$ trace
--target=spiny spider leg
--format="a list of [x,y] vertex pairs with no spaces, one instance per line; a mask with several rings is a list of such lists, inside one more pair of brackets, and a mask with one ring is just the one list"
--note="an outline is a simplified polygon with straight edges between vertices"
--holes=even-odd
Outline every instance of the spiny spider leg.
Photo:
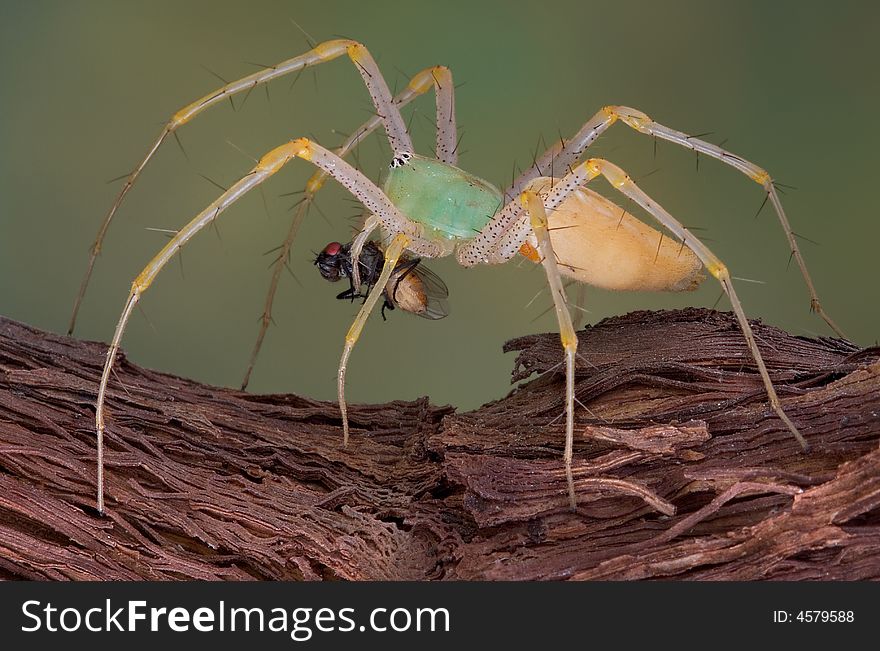
[[347,447],[349,436],[349,425],[345,395],[345,377],[348,360],[355,344],[359,338],[364,325],[371,312],[379,299],[383,294],[402,252],[410,244],[409,239],[404,233],[398,233],[384,253],[385,259],[382,271],[376,283],[370,291],[367,298],[361,307],[356,318],[345,337],[345,346],[339,363],[337,383],[338,391],[338,399],[343,423],[344,443]]
[[[435,66],[421,71],[411,78],[406,88],[391,101],[399,109],[434,87],[436,100],[436,151],[444,162],[455,164],[456,124],[454,110],[454,86],[451,71],[443,66]],[[241,386],[242,391],[246,389],[269,326],[272,321],[272,310],[278,287],[298,230],[318,192],[323,187],[328,175],[323,169],[318,169],[307,182],[302,198],[298,204],[287,234],[275,262],[260,321],[260,327]],[[341,158],[345,157],[381,124],[381,117],[375,115],[350,135],[334,153]],[[351,252],[355,259],[359,258],[360,248]],[[359,265],[354,265],[355,272],[359,274]],[[355,286],[359,286],[359,278],[355,278]]]
[[766,170],[718,146],[655,122],[650,117],[638,110],[624,106],[605,106],[598,112],[568,141],[555,143],[527,170],[517,178],[505,193],[508,198],[514,197],[526,187],[530,181],[537,177],[558,175],[574,166],[586,149],[618,119],[640,133],[657,137],[719,160],[744,174],[764,188],[767,200],[772,204],[785,234],[792,255],[796,260],[810,295],[810,310],[817,313],[838,336],[845,338],[844,333],[822,308],[818,295],[783,207],[772,178]]
[[586,149],[591,145],[617,120],[602,109],[582,126],[580,130],[568,140],[561,140],[554,143],[526,170],[517,178],[505,192],[505,196],[512,198],[518,196],[528,185],[530,181],[541,176],[560,177],[571,169],[578,161]]
[[437,257],[441,252],[439,245],[421,238],[421,226],[411,222],[401,214],[379,188],[360,172],[344,161],[316,143],[303,137],[284,144],[267,153],[247,175],[233,185],[178,232],[147,265],[134,281],[108,350],[99,388],[96,413],[96,423],[98,454],[98,510],[103,514],[103,459],[104,405],[108,382],[127,322],[136,304],[161,270],[187,242],[206,226],[210,224],[227,208],[250,190],[267,180],[292,159],[301,158],[325,170],[377,216],[387,234],[406,233],[409,237],[407,245],[414,253],[428,257]]
[[74,306],[68,329],[70,335],[74,330],[79,308],[86,292],[94,266],[110,224],[128,192],[152,157],[169,135],[206,109],[240,92],[250,90],[258,85],[311,66],[326,62],[347,54],[361,75],[388,137],[392,151],[396,153],[413,151],[412,143],[399,110],[393,101],[387,85],[369,51],[360,43],[346,39],[337,39],[321,43],[308,52],[232,82],[204,96],[182,108],[172,115],[143,159],[129,175],[101,225],[90,251],[88,264]]
[[556,261],[549,235],[547,217],[542,199],[534,192],[526,191],[521,194],[521,201],[529,216],[530,226],[537,239],[542,263],[545,269],[559,325],[561,340],[565,355],[566,381],[565,407],[566,411],[566,435],[564,453],[565,472],[568,489],[569,505],[573,511],[576,507],[576,496],[572,473],[574,398],[574,366],[578,341],[568,308],[566,295]]
[[623,194],[634,201],[671,232],[698,257],[705,267],[720,283],[730,302],[762,380],[771,405],[778,417],[782,420],[804,450],[808,450],[808,444],[783,409],[771,380],[750,325],[736,293],[727,267],[711,250],[669,213],[642,191],[620,167],[602,159],[590,159],[576,168],[569,176],[571,182],[581,185],[602,174],[610,184]]
[[[612,186],[646,210],[696,255],[705,267],[719,282],[727,295],[763,382],[771,406],[805,451],[808,447],[806,441],[782,408],[751,328],[735,291],[727,268],[711,250],[643,191],[617,166],[602,159],[589,159],[577,167],[554,185],[542,202],[543,210],[552,211],[558,208],[574,191],[599,175],[604,176]],[[568,454],[568,443],[573,437],[573,374],[569,377],[568,358],[573,358],[577,347],[568,340],[570,318],[547,228],[541,220],[541,212],[530,197],[535,193],[526,190],[520,198],[521,205],[527,205],[530,219],[515,219],[516,210],[512,201],[483,229],[478,237],[457,252],[457,260],[464,266],[471,266],[480,262],[499,263],[513,257],[532,232],[536,236],[560,324],[560,333],[566,354],[567,371],[566,378],[566,471],[569,482],[569,494],[573,491]],[[508,227],[503,229],[497,224],[503,221]]]

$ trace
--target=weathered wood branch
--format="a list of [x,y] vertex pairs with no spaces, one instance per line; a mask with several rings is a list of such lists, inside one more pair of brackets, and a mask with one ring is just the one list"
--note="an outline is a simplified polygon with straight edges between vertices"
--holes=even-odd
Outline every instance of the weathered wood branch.
[[880,578],[880,352],[832,339],[805,339],[756,323],[756,333],[785,407],[813,447],[805,454],[770,410],[737,326],[731,316],[702,309],[634,314],[605,321],[580,333],[575,474],[579,512],[567,511],[561,452],[563,439],[560,349],[556,335],[525,336],[506,345],[519,352],[514,380],[545,373],[496,402],[463,414],[422,400],[352,408],[353,442],[343,450],[338,409],[332,404],[289,395],[251,395],[149,371],[121,360],[109,396],[110,419],[107,446],[107,517],[99,517],[94,510],[94,397],[106,346],[45,333],[7,319],[0,322],[0,577],[67,579],[324,579],[629,579],[633,578],[728,579],[857,579]]

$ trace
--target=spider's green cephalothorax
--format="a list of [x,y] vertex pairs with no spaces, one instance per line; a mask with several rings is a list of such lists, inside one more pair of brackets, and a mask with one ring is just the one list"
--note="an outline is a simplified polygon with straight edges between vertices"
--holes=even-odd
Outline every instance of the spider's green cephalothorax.
[[394,159],[384,186],[385,193],[400,211],[410,219],[423,224],[437,235],[447,239],[471,239],[486,226],[502,204],[502,193],[491,184],[450,164],[416,155],[410,155],[405,159]]

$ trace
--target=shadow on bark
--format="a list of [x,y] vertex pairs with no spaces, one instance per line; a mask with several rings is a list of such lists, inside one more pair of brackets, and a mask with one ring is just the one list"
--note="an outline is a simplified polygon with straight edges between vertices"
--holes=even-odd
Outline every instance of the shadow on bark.
[[672,312],[636,312],[580,331],[574,471],[580,510],[568,511],[562,462],[563,422],[561,351],[556,334],[529,336],[508,342],[504,350],[517,351],[514,382],[540,374],[504,398],[465,414],[426,400],[352,407],[352,444],[343,450],[336,406],[292,395],[251,395],[145,370],[120,359],[110,391],[107,448],[107,517],[98,517],[94,508],[94,398],[106,347],[47,333],[0,318],[0,578],[61,579],[859,579],[880,577],[880,350],[833,339],[806,339],[755,322],[759,343],[786,409],[812,446],[805,454],[768,407],[759,378],[732,315],[695,309]]

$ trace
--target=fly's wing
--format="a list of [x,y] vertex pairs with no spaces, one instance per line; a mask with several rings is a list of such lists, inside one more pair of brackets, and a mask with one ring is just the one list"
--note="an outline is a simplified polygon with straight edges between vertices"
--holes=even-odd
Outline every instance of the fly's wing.
[[449,315],[448,293],[448,289],[443,280],[428,268],[420,264],[413,270],[412,275],[420,281],[427,300],[425,310],[417,314],[422,317],[433,320],[441,319]]
[[441,319],[449,315],[448,294],[448,289],[443,280],[419,261],[416,260],[402,263],[392,276],[387,287],[386,292],[394,306],[403,310],[431,320]]

